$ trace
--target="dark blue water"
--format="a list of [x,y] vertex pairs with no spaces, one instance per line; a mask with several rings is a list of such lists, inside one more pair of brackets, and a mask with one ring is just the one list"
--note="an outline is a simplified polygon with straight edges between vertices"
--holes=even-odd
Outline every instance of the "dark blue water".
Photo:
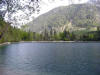
[[100,75],[100,43],[15,43],[17,44],[13,44],[2,46],[0,48],[0,75]]

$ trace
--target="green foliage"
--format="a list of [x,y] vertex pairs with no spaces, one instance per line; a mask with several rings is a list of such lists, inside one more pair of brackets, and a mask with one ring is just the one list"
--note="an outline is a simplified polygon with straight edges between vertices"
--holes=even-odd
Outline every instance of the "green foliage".
[[16,28],[9,26],[11,25],[7,23],[0,19],[0,43],[5,42],[11,42],[24,41],[32,41],[33,39],[33,33],[31,32],[26,32]]
[[10,24],[5,22],[1,19],[0,20],[0,43],[7,42],[11,42],[26,41],[100,41],[100,30],[99,26],[97,29],[98,31],[91,32],[85,31],[81,31],[71,32],[64,30],[63,32],[59,32],[59,33],[52,29],[50,31],[45,29],[45,31],[41,33],[32,32],[28,31],[30,32],[23,31],[14,27],[10,26]]
[[100,20],[99,22],[100,18],[100,7],[99,7],[94,4],[95,5],[89,4],[75,4],[77,5],[73,5],[62,7],[61,7],[54,9],[49,12],[45,14],[40,16],[28,24],[29,26],[29,30],[33,31],[34,32],[44,31],[44,30],[46,27],[48,31],[51,27],[55,28],[62,27],[69,24],[70,23],[71,23],[73,28],[72,27],[71,31],[74,31],[75,27],[77,31],[77,26],[79,30],[79,28],[87,28],[85,29],[93,27],[100,26]]

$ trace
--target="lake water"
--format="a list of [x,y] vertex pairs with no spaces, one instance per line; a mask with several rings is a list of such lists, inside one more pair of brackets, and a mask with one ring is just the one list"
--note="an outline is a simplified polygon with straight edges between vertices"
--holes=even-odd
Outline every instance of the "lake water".
[[100,43],[17,43],[15,44],[11,44],[3,46],[0,46],[0,75],[100,75]]

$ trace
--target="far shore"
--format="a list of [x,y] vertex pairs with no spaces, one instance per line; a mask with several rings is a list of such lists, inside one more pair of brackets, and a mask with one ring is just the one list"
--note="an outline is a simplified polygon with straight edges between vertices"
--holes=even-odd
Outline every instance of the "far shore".
[[7,42],[3,43],[0,43],[0,46],[3,45],[11,44],[11,42]]
[[0,46],[2,45],[6,45],[16,43],[100,43],[100,41],[20,41],[18,42],[9,42],[1,43]]

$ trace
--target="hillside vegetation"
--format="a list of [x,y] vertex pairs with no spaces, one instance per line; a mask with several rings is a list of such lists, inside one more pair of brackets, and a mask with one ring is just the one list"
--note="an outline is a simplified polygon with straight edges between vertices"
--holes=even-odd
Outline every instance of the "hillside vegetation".
[[0,18],[0,43],[7,42],[11,42],[26,41],[99,41],[100,39],[100,30],[98,27],[98,31],[91,32],[85,31],[87,32],[82,31],[84,32],[80,31],[82,32],[77,31],[79,32],[75,31],[77,32],[69,32],[65,30],[66,31],[60,32],[59,33],[54,30],[48,31],[46,28],[44,32],[39,34],[39,33],[34,32],[30,32],[29,30],[29,32],[23,31],[14,27],[11,27],[9,23],[6,23],[5,20],[4,22],[2,18]]
[[49,30],[53,29],[57,31],[58,32],[63,32],[64,30],[71,31],[84,30],[93,31],[97,31],[97,27],[99,27],[100,25],[100,7],[95,4],[91,4],[87,3],[88,4],[79,4],[73,5],[62,7],[61,7],[54,9],[47,13],[40,16],[33,21],[28,24],[26,24],[30,27],[25,28],[33,32],[42,32],[46,29]]
[[64,7],[60,7],[53,10],[37,18],[33,21],[22,27],[22,29],[19,29],[11,26],[10,23],[5,22],[1,16],[0,19],[0,43],[6,42],[10,42],[27,41],[100,41],[100,7],[95,4],[79,4],[75,5],[72,5]]
[[11,26],[8,22],[7,24],[0,16],[0,43],[7,42],[11,42],[24,41],[28,41],[33,40],[33,33],[29,32],[31,33],[27,32],[26,32]]

